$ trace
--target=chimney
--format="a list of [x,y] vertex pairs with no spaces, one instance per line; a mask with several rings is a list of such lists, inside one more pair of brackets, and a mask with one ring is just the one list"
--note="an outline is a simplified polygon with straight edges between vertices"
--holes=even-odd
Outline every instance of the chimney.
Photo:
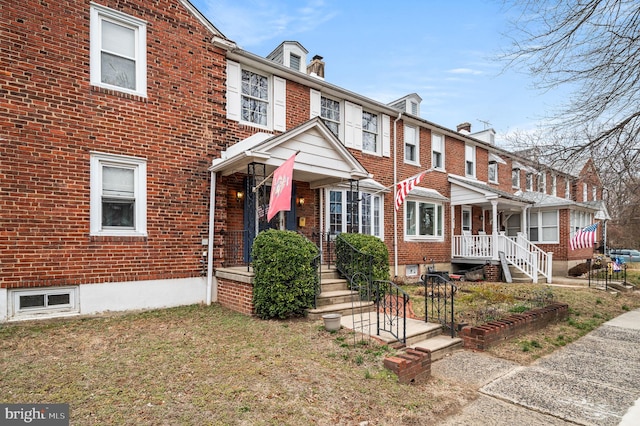
[[471,130],[471,125],[469,122],[466,122],[462,123],[457,126],[457,130],[459,133],[466,134],[470,134]]
[[307,74],[311,76],[317,77],[324,80],[324,75],[325,63],[322,61],[323,57],[318,55],[315,55],[307,67]]

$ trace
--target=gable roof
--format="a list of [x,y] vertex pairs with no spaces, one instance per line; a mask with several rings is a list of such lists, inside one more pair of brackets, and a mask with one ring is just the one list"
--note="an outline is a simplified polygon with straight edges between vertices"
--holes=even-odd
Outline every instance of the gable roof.
[[188,0],[179,0],[182,5],[212,33],[215,35],[227,39],[204,15]]
[[264,163],[267,167],[267,173],[271,173],[292,155],[299,151],[294,166],[294,179],[310,183],[311,188],[337,184],[342,181],[366,179],[373,177],[326,126],[318,116],[284,133],[277,135],[273,135],[265,133],[257,133],[235,144],[221,153],[221,157],[213,160],[209,171],[220,173],[225,176],[235,173],[246,173],[248,165],[253,162]]

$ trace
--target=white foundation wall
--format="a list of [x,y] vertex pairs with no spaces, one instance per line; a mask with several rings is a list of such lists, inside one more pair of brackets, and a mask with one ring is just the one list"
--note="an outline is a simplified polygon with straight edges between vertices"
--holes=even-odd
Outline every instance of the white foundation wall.
[[142,310],[172,307],[206,302],[206,277],[129,282],[79,285],[79,314],[86,315],[114,311]]
[[7,320],[8,314],[8,292],[5,288],[0,288],[0,322],[3,322]]

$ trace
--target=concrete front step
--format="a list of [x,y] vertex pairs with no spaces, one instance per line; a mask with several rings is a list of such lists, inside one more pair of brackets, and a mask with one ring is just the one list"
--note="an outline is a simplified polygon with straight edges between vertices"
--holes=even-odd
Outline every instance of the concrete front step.
[[325,279],[323,276],[321,283],[321,292],[328,292],[342,290],[348,290],[348,284],[346,280],[338,278],[329,278]]
[[312,320],[321,319],[323,314],[336,313],[342,314],[343,321],[346,316],[351,316],[353,312],[368,312],[375,311],[376,307],[373,302],[367,302],[357,301],[353,303],[343,303],[317,307],[306,311],[306,317]]
[[340,304],[349,303],[360,300],[360,297],[357,291],[346,290],[330,291],[324,291],[324,287],[323,290],[317,298],[316,304],[318,308],[330,305],[336,305]]
[[463,342],[461,338],[455,337],[453,338],[447,335],[438,335],[425,340],[419,341],[407,347],[414,348],[419,347],[431,350],[431,360],[434,361],[438,360],[454,352],[463,348]]

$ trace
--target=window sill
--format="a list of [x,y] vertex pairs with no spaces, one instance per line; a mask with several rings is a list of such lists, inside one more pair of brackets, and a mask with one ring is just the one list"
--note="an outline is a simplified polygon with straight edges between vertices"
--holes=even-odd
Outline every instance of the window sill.
[[106,94],[146,103],[148,100],[147,95],[142,93],[120,90],[117,88],[110,86],[108,87],[100,86],[93,84],[91,87],[91,91],[93,92]]

